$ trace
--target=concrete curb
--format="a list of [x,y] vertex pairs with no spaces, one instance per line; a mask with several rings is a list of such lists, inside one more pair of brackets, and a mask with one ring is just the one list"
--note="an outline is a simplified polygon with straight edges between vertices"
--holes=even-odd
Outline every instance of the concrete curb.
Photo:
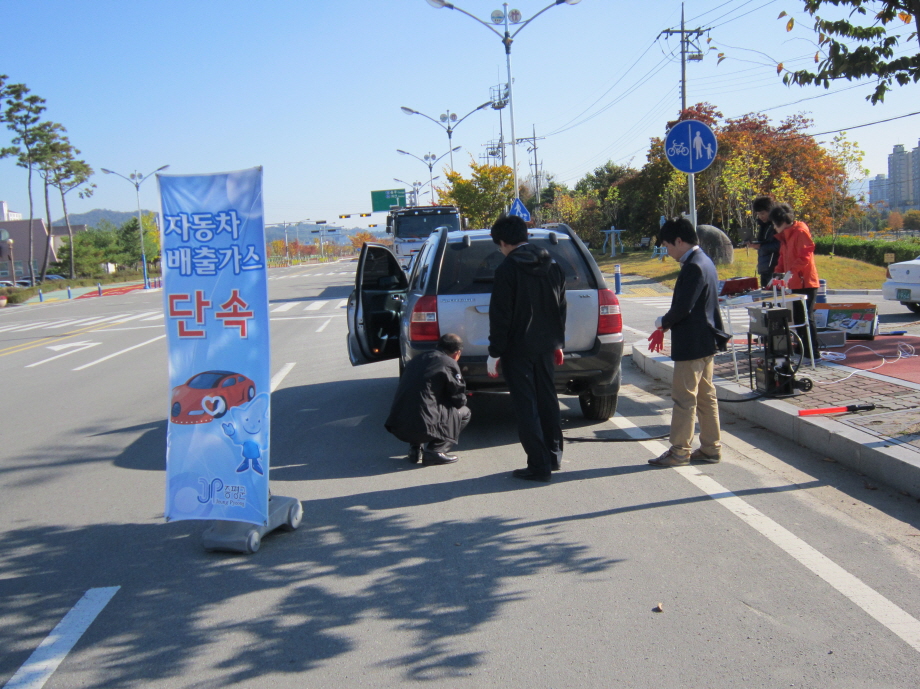
[[[841,464],[913,496],[920,496],[920,453],[892,441],[888,441],[825,417],[798,417],[798,408],[780,400],[761,399],[741,404],[720,404],[720,409],[758,424],[802,446],[832,458]],[[651,377],[670,383],[673,375],[673,363],[669,357],[653,354],[640,343],[632,346],[632,359],[637,367]],[[740,399],[751,395],[753,391],[717,376],[714,380],[720,399]]]

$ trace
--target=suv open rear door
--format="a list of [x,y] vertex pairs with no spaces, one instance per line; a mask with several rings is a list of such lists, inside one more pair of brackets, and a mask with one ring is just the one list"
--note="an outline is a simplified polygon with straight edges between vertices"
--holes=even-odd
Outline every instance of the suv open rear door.
[[407,277],[392,251],[383,245],[366,243],[362,248],[356,272],[355,288],[348,300],[347,311],[348,334],[347,343],[349,358],[353,366],[397,358],[400,352],[399,341],[400,316],[408,288]]

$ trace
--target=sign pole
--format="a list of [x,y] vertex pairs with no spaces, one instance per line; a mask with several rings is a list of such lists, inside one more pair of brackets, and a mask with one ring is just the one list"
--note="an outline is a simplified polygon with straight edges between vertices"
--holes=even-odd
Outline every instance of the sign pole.
[[695,173],[688,173],[688,184],[689,206],[690,220],[695,230],[697,226],[696,198],[695,189]]

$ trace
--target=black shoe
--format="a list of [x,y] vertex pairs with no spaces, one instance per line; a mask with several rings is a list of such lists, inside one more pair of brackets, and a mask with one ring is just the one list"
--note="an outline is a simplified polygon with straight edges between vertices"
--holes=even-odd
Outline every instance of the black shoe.
[[454,455],[449,455],[445,453],[424,450],[423,464],[426,466],[450,464],[458,461],[458,457]]
[[543,482],[550,482],[551,478],[551,474],[541,474],[535,472],[529,468],[517,469],[512,472],[513,477],[527,480]]
[[408,456],[407,458],[410,463],[416,464],[422,462],[423,456],[423,448],[418,445],[410,445]]

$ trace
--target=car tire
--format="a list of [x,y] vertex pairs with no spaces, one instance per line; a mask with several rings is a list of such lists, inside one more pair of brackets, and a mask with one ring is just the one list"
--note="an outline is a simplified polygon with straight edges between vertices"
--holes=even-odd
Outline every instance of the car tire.
[[255,395],[255,391],[254,386],[249,386],[247,390],[247,399],[251,401],[253,399]]
[[246,542],[246,549],[248,553],[253,554],[259,550],[261,543],[261,538],[259,532],[255,530],[250,530],[247,535]]
[[618,400],[618,394],[608,395],[595,395],[589,391],[579,396],[579,401],[583,415],[586,419],[593,420],[607,420],[613,416],[616,412]]
[[226,400],[223,396],[218,397],[223,403],[223,408],[220,413],[214,414],[214,418],[221,418],[226,415],[228,410],[228,406]]
[[920,302],[901,302],[911,311],[920,314]]

